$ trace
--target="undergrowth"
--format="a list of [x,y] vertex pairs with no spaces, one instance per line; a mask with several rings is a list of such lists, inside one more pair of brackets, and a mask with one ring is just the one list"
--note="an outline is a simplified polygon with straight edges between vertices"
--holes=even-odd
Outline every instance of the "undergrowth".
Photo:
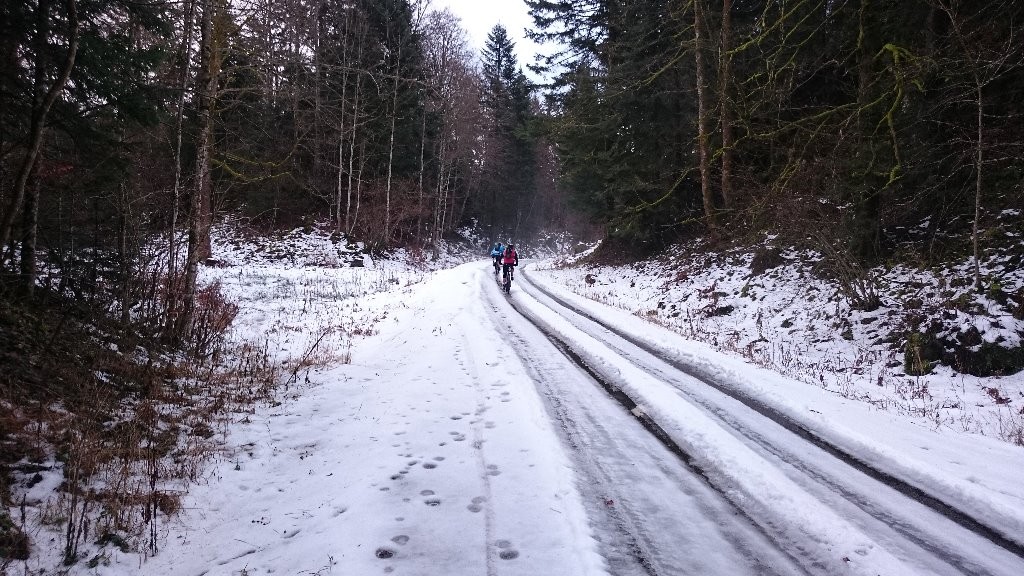
[[251,412],[255,403],[271,401],[286,376],[336,357],[327,350],[312,349],[293,367],[271,355],[268,342],[230,342],[225,337],[238,310],[213,283],[200,291],[188,338],[175,346],[159,345],[99,310],[87,309],[47,292],[32,300],[0,299],[0,370],[0,574],[17,562],[29,558],[41,546],[58,547],[65,566],[84,560],[92,567],[104,562],[109,546],[153,555],[159,549],[160,522],[181,510],[181,497],[200,476],[204,463],[220,451],[222,434],[234,414]]

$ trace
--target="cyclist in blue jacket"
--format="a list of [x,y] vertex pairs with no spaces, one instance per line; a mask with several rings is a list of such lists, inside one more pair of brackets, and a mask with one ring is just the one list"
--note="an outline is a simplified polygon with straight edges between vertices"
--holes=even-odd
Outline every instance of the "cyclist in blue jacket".
[[499,243],[495,243],[490,253],[495,271],[496,276],[501,266],[501,260],[505,249],[502,243],[498,242]]

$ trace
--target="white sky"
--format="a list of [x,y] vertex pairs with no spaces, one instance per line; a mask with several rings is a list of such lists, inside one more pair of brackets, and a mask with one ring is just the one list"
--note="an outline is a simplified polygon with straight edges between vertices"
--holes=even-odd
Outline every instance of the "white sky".
[[535,54],[542,51],[539,46],[525,37],[524,29],[532,26],[532,20],[529,15],[527,5],[521,0],[431,0],[431,7],[437,10],[447,7],[463,20],[463,26],[469,33],[471,45],[477,53],[482,49],[489,33],[495,24],[503,24],[516,46],[517,57],[521,66],[532,64]]

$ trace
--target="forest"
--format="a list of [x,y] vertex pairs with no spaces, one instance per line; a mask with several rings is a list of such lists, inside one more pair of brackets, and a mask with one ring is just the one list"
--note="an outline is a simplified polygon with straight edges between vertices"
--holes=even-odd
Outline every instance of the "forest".
[[[496,25],[477,54],[456,15],[420,0],[19,0],[0,3],[0,355],[0,402],[5,408],[60,398],[71,405],[115,381],[115,398],[145,398],[183,357],[197,367],[216,365],[219,339],[233,318],[233,304],[196,279],[211,260],[211,227],[229,214],[263,235],[314,224],[329,226],[339,240],[379,252],[400,247],[435,255],[440,241],[469,226],[485,238],[528,242],[555,229],[602,237],[607,258],[638,258],[677,245],[751,243],[769,233],[828,256],[829,270],[859,309],[877,306],[868,274],[870,267],[896,262],[925,268],[956,259],[974,260],[973,289],[1016,299],[1024,314],[1024,294],[1004,294],[983,276],[979,263],[990,250],[1012,250],[1020,267],[1024,184],[1024,2],[1007,0],[525,0],[535,25],[529,35],[552,49],[536,62],[520,61],[507,30]],[[23,428],[22,420],[0,417],[0,439]],[[151,353],[112,357],[111,349],[149,349]],[[0,452],[0,464],[23,456]]]
[[381,249],[394,246],[428,247],[460,225],[475,223],[491,238],[522,238],[587,217],[613,243],[655,250],[694,236],[719,240],[800,229],[803,239],[855,268],[895,259],[929,265],[955,255],[980,252],[1000,231],[993,224],[1000,213],[1021,207],[1023,43],[1019,35],[1024,6],[1009,0],[865,0],[692,2],[528,0],[537,38],[556,48],[542,63],[519,63],[506,30],[495,27],[482,54],[473,54],[456,16],[410,0],[168,1],[42,0],[8,3],[3,8],[0,139],[0,231],[5,292],[32,293],[38,285],[81,299],[105,298],[125,314],[155,296],[152,246],[159,237],[164,265],[163,303],[149,307],[168,331],[182,333],[194,297],[195,269],[209,257],[209,228],[217,215],[240,214],[265,230],[324,220],[340,233]]

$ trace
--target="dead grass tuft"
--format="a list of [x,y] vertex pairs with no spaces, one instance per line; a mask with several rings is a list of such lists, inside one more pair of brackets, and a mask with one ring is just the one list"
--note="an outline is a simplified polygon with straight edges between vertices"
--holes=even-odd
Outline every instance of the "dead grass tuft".
[[[20,503],[23,517],[20,523],[0,512],[0,557],[24,559],[32,553],[28,532],[58,541],[62,549],[64,565],[73,565],[85,557],[102,560],[104,546],[155,554],[159,546],[159,521],[178,513],[189,484],[199,479],[205,463],[220,452],[226,425],[234,413],[251,410],[252,404],[272,399],[283,380],[280,364],[270,355],[268,342],[231,344],[225,338],[239,308],[225,298],[218,284],[202,289],[187,340],[180,349],[140,347],[130,333],[118,332],[105,320],[28,308],[20,312],[9,305],[0,310],[0,341],[6,342],[30,369],[10,372],[0,383],[0,500],[9,507]],[[37,500],[27,499],[28,488],[46,480],[58,486],[51,496]],[[311,350],[306,366],[325,361],[325,350]]]

